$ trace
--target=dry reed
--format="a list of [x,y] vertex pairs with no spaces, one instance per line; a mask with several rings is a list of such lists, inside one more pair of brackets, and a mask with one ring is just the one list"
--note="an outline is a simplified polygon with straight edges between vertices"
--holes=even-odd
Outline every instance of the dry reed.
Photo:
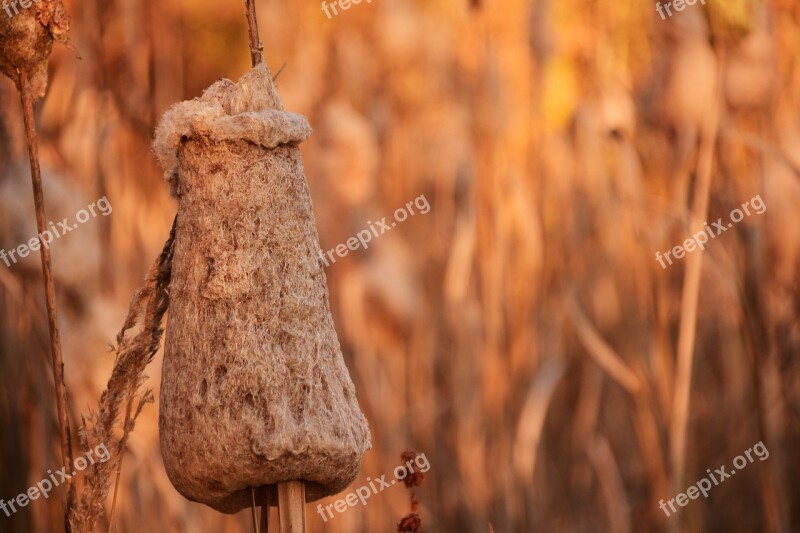
[[[152,390],[141,388],[146,378],[144,371],[158,351],[163,330],[162,321],[169,303],[169,288],[174,250],[175,222],[161,254],[152,267],[143,286],[133,297],[126,319],[116,338],[114,367],[106,388],[100,397],[98,410],[83,417],[79,437],[81,447],[85,452],[102,443],[112,452],[112,458],[106,462],[94,462],[85,471],[81,500],[69,519],[75,532],[94,532],[104,511],[104,503],[113,478],[116,477],[115,498],[128,436],[145,404],[153,401]],[[129,330],[137,327],[141,328],[132,336],[128,335]],[[121,422],[121,437],[115,430],[118,422]]]

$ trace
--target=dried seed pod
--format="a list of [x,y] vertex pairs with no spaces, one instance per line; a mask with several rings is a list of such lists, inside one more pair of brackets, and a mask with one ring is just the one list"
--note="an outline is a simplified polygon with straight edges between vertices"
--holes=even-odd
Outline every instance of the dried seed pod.
[[62,41],[71,48],[68,37],[69,19],[62,0],[39,0],[25,7],[14,2],[3,3],[3,9],[0,14],[0,71],[11,79],[19,86],[19,72],[24,72],[29,79],[31,95],[35,101],[44,96],[47,84],[47,64],[54,40]]
[[261,63],[235,84],[223,79],[207,89],[201,99],[180,103],[167,112],[157,130],[154,148],[179,205],[160,404],[160,428],[162,455],[170,480],[184,496],[224,512],[235,512],[251,504],[250,487],[271,487],[280,481],[304,480],[308,502],[339,491],[355,478],[363,455],[370,446],[369,427],[357,403],[354,387],[344,363],[330,312],[325,278],[318,255],[318,238],[298,145],[312,133],[305,117],[284,111],[267,67]]

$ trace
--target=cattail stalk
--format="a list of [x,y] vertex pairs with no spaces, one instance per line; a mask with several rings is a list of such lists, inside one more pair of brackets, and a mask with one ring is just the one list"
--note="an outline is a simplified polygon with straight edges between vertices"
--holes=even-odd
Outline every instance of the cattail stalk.
[[[57,315],[54,283],[49,248],[47,244],[42,241],[41,236],[46,230],[45,207],[38,152],[38,141],[33,112],[33,97],[27,72],[23,69],[19,69],[18,87],[22,102],[25,133],[28,147],[31,171],[39,246],[44,282],[50,341],[50,349],[52,358],[59,426],[62,461],[67,471],[72,471],[72,453],[70,427],[67,408],[66,388],[64,380],[64,371]],[[66,531],[70,532],[68,517],[74,504],[75,492],[72,478],[68,478],[65,485],[66,493],[65,525]]]

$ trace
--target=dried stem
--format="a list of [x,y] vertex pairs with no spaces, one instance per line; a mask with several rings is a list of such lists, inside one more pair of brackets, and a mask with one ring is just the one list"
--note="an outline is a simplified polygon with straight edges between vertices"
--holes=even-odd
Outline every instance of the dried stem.
[[305,533],[306,529],[305,500],[305,484],[301,481],[278,482],[278,494],[279,530],[283,533]]
[[[113,533],[114,529],[114,518],[118,492],[123,462],[122,457],[120,455],[116,471],[114,490],[112,498],[112,503],[109,518],[109,533]],[[133,405],[134,395],[129,395],[127,402],[124,423],[123,427],[126,428],[121,439],[119,448],[121,453],[123,452],[126,446],[129,433],[127,429],[130,423]]]
[[[91,532],[96,530],[97,521],[101,515],[112,477],[121,473],[121,463],[129,434],[133,431],[135,422],[146,403],[150,403],[154,400],[150,390],[139,390],[146,378],[144,371],[155,355],[160,345],[163,317],[169,305],[169,291],[177,218],[173,223],[172,230],[159,258],[152,267],[144,285],[134,296],[127,317],[117,337],[115,365],[105,391],[101,394],[99,410],[84,419],[84,425],[79,434],[83,448],[88,450],[92,445],[99,444],[113,445],[116,452],[108,462],[94,462],[84,472],[84,487],[80,503],[71,516],[73,528],[76,532]],[[127,407],[126,413],[122,416],[123,432],[119,440],[114,437],[115,422],[121,418],[120,409],[124,400]],[[138,325],[142,327],[136,335],[129,337],[126,333]],[[135,397],[139,398],[133,410]]]
[[[50,340],[50,345],[53,367],[62,457],[62,462],[68,472],[72,471],[72,454],[70,428],[67,409],[67,402],[63,363],[58,325],[54,283],[48,245],[42,241],[41,236],[46,230],[44,199],[38,153],[38,142],[33,113],[33,99],[28,74],[21,68],[18,72],[19,80],[18,85],[22,103],[24,124],[30,162],[40,253],[44,281]],[[75,491],[72,478],[66,480],[66,488],[67,493],[65,515],[66,531],[70,531],[68,517],[74,505]]]
[[273,76],[272,80],[274,83],[283,71],[287,64],[285,61],[274,76]]
[[253,525],[253,529],[254,533],[259,533],[259,526],[258,521],[256,501],[255,492],[255,488],[251,486],[251,508]]
[[[703,264],[703,253],[688,254],[681,303],[681,309],[677,353],[677,368],[673,403],[671,437],[671,457],[674,487],[678,490],[683,486],[683,475],[685,464],[687,434],[696,330],[697,324],[697,311]],[[721,104],[716,104],[710,111],[701,136],[697,166],[697,182],[690,222],[691,232],[701,227],[707,216],[714,154],[720,122]],[[725,49],[721,49],[718,59],[720,65],[717,75],[717,102],[724,102],[721,93]]]
[[261,533],[269,533],[269,525],[270,503],[270,499],[269,490],[265,490],[264,506],[262,506],[261,517]]
[[263,61],[262,53],[263,51],[263,45],[259,39],[255,5],[255,0],[245,0],[246,8],[246,16],[248,27],[250,51],[252,66],[255,67]]
[[571,315],[577,331],[578,339],[595,362],[617,383],[635,397],[643,389],[641,380],[617,352],[605,341],[600,333],[589,320],[574,297],[570,301]]

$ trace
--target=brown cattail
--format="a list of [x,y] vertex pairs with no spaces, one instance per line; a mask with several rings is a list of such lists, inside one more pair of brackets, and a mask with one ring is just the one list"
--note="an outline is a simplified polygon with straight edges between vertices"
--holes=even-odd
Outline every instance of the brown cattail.
[[312,133],[305,117],[284,110],[267,67],[262,63],[236,83],[224,79],[209,87],[201,98],[178,104],[166,113],[157,130],[154,147],[179,206],[160,404],[161,447],[167,473],[177,489],[188,498],[230,513],[252,505],[251,487],[269,487],[292,480],[305,482],[308,502],[339,491],[351,482],[359,470],[361,457],[370,446],[369,428],[357,402],[353,384],[344,364],[329,307],[326,282],[318,254],[318,238],[298,145]]

